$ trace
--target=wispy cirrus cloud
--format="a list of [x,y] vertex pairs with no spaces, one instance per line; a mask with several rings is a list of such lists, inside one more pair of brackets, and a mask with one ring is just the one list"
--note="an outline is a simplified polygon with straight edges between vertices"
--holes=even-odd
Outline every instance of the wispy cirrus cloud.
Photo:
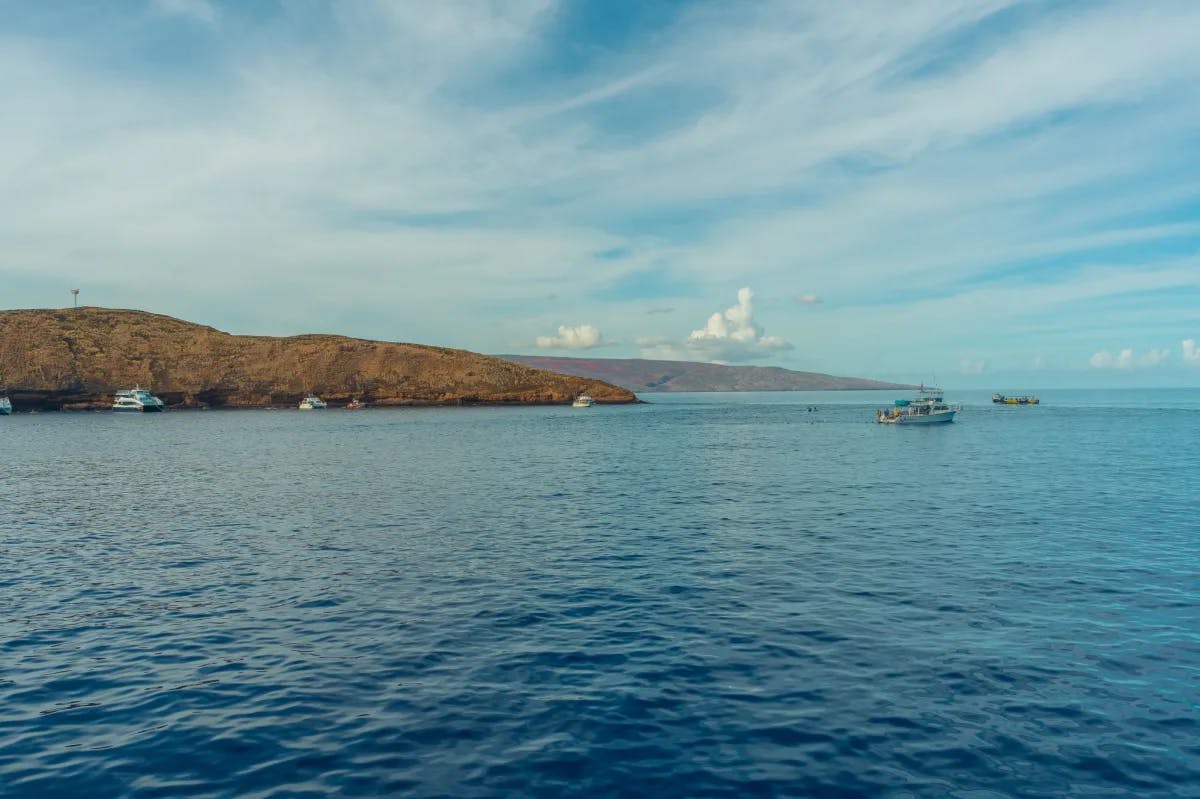
[[217,21],[218,13],[216,8],[210,0],[152,0],[151,6],[156,11],[163,14],[174,15],[187,18],[194,21],[212,25]]
[[[839,297],[819,311],[773,317],[770,333],[781,340],[823,342],[794,356],[828,371],[957,368],[961,351],[995,369],[1042,354],[1053,364],[1086,363],[1099,333],[1118,341],[1179,341],[1200,298],[1200,282],[1184,261],[1200,247],[1195,181],[1185,169],[1200,131],[1200,107],[1190,101],[1200,75],[1195,3],[1098,4],[1066,13],[1054,4],[961,0],[932,4],[683,3],[630,19],[617,32],[589,22],[589,5],[560,2],[440,3],[433,9],[377,0],[328,5],[147,0],[143,16],[88,6],[47,39],[45,4],[19,5],[7,15],[0,56],[0,205],[0,276],[12,305],[54,304],[65,286],[81,285],[95,303],[148,307],[250,332],[299,332],[314,324],[307,298],[321,296],[321,317],[356,335],[414,338],[484,350],[497,334],[533,343],[546,325],[528,298],[549,297],[605,328],[666,339],[685,357],[712,358],[718,338],[682,341],[671,316],[644,313],[648,303],[665,303],[700,320],[723,285],[754,285],[773,298]],[[891,331],[922,337],[931,317],[955,335],[930,336],[920,347],[902,345]]]

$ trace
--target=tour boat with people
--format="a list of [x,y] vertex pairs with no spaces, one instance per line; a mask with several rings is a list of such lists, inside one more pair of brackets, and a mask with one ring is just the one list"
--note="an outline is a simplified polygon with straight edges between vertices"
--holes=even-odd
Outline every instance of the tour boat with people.
[[131,390],[120,390],[116,392],[112,411],[117,412],[162,412],[165,408],[165,404],[148,390],[141,389],[139,385]]
[[576,397],[572,404],[572,407],[577,408],[584,408],[591,407],[594,405],[594,401],[587,393],[583,393]]
[[12,412],[12,407],[11,400],[6,396],[0,394],[0,415],[10,415]]
[[886,424],[899,424],[903,425],[945,423],[953,421],[957,412],[961,410],[961,405],[945,403],[942,389],[931,387],[927,388],[922,385],[916,397],[912,399],[901,399],[894,402],[893,408],[876,410],[877,423]]
[[322,399],[314,395],[311,395],[304,398],[299,404],[299,409],[304,410],[324,409],[328,406]]
[[1035,405],[1040,403],[1039,399],[1033,395],[1007,396],[996,392],[992,397],[992,401],[997,404],[1018,405]]

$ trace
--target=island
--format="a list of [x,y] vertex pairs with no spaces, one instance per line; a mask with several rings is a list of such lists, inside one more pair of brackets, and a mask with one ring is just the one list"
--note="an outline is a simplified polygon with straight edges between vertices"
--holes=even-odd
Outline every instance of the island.
[[318,334],[283,337],[233,335],[214,328],[150,312],[85,306],[73,309],[0,311],[0,391],[6,390],[16,410],[82,410],[110,408],[116,391],[137,386],[150,389],[170,407],[294,407],[311,392],[335,406],[358,398],[374,406],[568,404],[585,392],[597,403],[637,403],[635,393],[600,380],[555,373],[464,350]]
[[796,371],[779,367],[739,366],[711,363],[644,359],[595,358],[511,355],[496,356],[528,366],[604,381],[638,392],[716,392],[846,390],[896,390],[917,389],[915,385],[900,384],[854,377],[842,377],[820,373]]

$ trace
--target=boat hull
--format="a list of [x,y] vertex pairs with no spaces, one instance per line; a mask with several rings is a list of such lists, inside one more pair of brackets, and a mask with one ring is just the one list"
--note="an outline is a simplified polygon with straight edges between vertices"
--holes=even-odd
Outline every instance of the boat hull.
[[906,425],[922,425],[941,424],[953,422],[957,411],[953,410],[930,414],[890,416],[886,415],[877,417],[877,421],[882,424]]
[[957,411],[947,411],[939,413],[917,415],[901,416],[895,420],[895,424],[906,425],[920,425],[939,424],[953,422]]
[[112,410],[117,413],[143,413],[162,412],[164,409],[160,406],[144,406],[140,407],[113,407]]

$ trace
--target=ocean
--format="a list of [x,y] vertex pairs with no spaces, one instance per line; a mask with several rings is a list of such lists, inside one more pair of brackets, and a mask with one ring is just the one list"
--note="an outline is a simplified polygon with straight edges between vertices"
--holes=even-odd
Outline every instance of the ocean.
[[7,797],[718,797],[1200,797],[1200,390],[1040,392],[1040,407],[993,407],[987,393],[946,392],[967,405],[955,424],[916,428],[875,425],[873,412],[899,395],[887,392],[649,395],[643,406],[180,412],[144,416],[58,412],[0,418],[0,795]]

